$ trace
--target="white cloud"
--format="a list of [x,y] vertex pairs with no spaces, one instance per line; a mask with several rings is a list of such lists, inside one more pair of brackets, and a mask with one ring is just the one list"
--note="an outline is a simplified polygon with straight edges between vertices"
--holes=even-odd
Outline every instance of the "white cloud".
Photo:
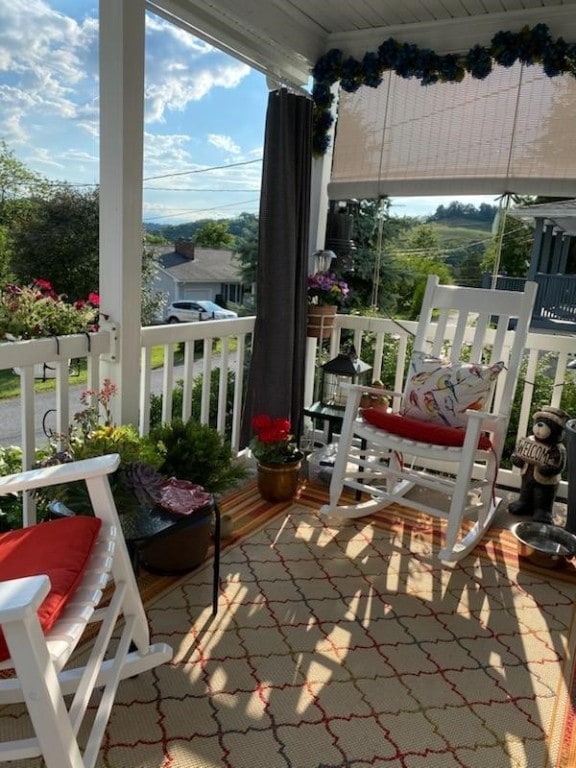
[[208,142],[218,149],[221,149],[233,155],[238,155],[241,153],[241,149],[237,143],[229,136],[214,134],[208,134]]
[[206,62],[199,66],[191,62],[189,66],[180,68],[173,60],[163,66],[157,63],[150,63],[148,70],[154,73],[146,80],[146,119],[147,123],[164,122],[167,111],[183,111],[191,101],[199,101],[206,96],[215,88],[235,88],[250,71],[246,65],[217,62],[211,69]]
[[192,169],[199,166],[193,163],[188,147],[190,140],[189,136],[178,134],[157,134],[147,131],[144,136],[145,178],[172,173],[176,174],[187,169]]
[[[265,103],[249,81],[245,89],[255,109],[244,112],[232,90],[244,84],[251,68],[149,12],[146,16],[146,65],[144,177],[163,177],[144,184],[145,210],[166,218],[181,210],[185,219],[189,210],[220,210],[230,216],[229,206],[241,197],[252,199],[259,191],[261,170],[260,164],[195,174],[187,172],[260,157],[262,142]],[[30,169],[55,180],[88,185],[98,182],[99,91],[98,80],[98,0],[0,0],[0,137]],[[232,96],[232,115],[241,114],[243,119],[223,120]],[[228,196],[211,190],[220,189],[239,190]],[[153,193],[152,186],[166,188]],[[194,189],[206,190],[197,195]]]
[[215,88],[223,88],[228,89],[237,87],[250,72],[250,67],[232,59],[208,44],[149,14],[147,22],[146,97],[146,123],[165,122],[167,112],[184,111],[190,102],[199,101],[205,97]]
[[[56,12],[47,3],[40,0],[15,1],[0,4],[0,95],[3,117],[2,137],[10,143],[20,144],[28,139],[31,145],[44,142],[49,134],[51,120],[64,121],[76,120],[79,115],[86,112],[85,101],[92,101],[91,87],[96,88],[93,64],[96,60],[97,40],[97,27],[95,19],[87,18],[80,22]],[[29,147],[27,156],[34,154]]]

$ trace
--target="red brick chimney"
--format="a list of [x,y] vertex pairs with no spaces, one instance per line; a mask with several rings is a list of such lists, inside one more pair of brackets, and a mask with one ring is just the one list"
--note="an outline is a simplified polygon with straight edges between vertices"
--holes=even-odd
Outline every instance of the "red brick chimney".
[[195,256],[194,252],[195,248],[195,242],[191,239],[181,238],[176,241],[175,246],[175,252],[189,260],[194,260]]

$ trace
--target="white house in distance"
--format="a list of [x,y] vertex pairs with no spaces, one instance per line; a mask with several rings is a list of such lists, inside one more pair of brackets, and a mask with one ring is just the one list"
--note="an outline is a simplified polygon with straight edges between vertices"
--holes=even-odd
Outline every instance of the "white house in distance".
[[167,294],[167,303],[180,299],[201,300],[209,300],[220,304],[230,302],[241,304],[243,297],[243,288],[238,264],[232,251],[223,249],[213,249],[196,247],[193,241],[188,239],[178,239],[173,249],[165,248],[160,252],[155,289]]

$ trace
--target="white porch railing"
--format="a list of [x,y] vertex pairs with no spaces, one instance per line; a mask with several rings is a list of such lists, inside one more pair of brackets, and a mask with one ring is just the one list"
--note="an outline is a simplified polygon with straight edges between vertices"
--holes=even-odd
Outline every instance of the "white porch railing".
[[[192,389],[195,378],[201,377],[199,422],[208,423],[210,418],[210,395],[214,370],[219,369],[217,409],[214,426],[222,433],[231,425],[231,442],[234,449],[238,450],[245,374],[254,326],[254,317],[147,327],[141,330],[142,359],[139,382],[135,382],[134,393],[140,404],[140,434],[148,434],[150,423],[150,400],[152,392],[162,395],[162,420],[167,421],[172,410],[173,393],[179,379],[183,381],[182,418],[187,419],[191,415]],[[45,445],[46,438],[38,432],[37,394],[34,387],[36,366],[46,364],[53,368],[56,384],[53,403],[55,432],[65,432],[70,424],[70,407],[69,360],[85,358],[88,365],[88,387],[97,391],[100,387],[99,360],[115,353],[113,329],[92,334],[0,344],[0,369],[17,369],[21,370],[20,407],[21,436],[19,442],[23,450],[25,468],[33,465],[35,448]],[[368,345],[374,345],[373,378],[384,378],[384,372],[393,367],[393,382],[386,383],[401,392],[409,339],[416,326],[414,322],[396,322],[390,319],[345,315],[337,315],[334,333],[328,343],[328,359],[337,356],[343,335],[348,333],[360,358],[366,357]],[[537,362],[543,353],[548,353],[547,372],[554,382],[551,405],[560,405],[567,367],[575,351],[573,337],[535,333],[530,333],[527,344],[528,362],[525,381],[521,382],[522,398],[518,435],[525,435],[529,429],[531,412],[543,403],[532,403]],[[519,479],[516,471],[500,470],[499,483],[511,487],[518,487]],[[152,370],[152,347],[164,347],[164,365],[159,373]],[[181,342],[184,346],[184,359],[181,365],[174,365],[174,351]],[[234,391],[230,414],[229,376],[234,373]],[[396,360],[385,360],[390,348],[386,341],[393,341]],[[309,348],[309,366],[314,366],[319,360]],[[566,498],[567,484],[562,483],[559,498]],[[4,445],[3,426],[0,422],[0,440]],[[313,377],[310,369],[307,380]]]
[[[140,378],[140,434],[147,434],[150,426],[150,408],[152,388],[152,348],[162,345],[164,349],[161,389],[158,393],[162,395],[162,422],[170,421],[172,411],[173,393],[179,379],[183,381],[182,411],[180,415],[184,421],[190,419],[192,404],[192,390],[195,378],[201,375],[202,379],[199,422],[209,424],[212,372],[218,369],[218,401],[215,427],[224,435],[227,419],[231,419],[231,432],[230,441],[233,449],[238,451],[243,397],[244,372],[250,350],[255,317],[247,317],[233,320],[223,320],[144,327],[141,333],[142,355]],[[234,374],[234,389],[232,415],[227,413],[229,373]],[[184,363],[176,369],[173,362],[175,348],[181,342],[184,346]],[[201,345],[203,351],[195,361],[195,351]]]
[[[576,348],[573,336],[539,333],[533,332],[528,334],[526,347],[527,365],[524,377],[520,379],[517,388],[522,392],[519,420],[515,438],[529,434],[531,426],[531,415],[536,408],[546,404],[559,408],[567,375],[575,375],[567,372],[567,364],[574,359]],[[373,379],[385,379],[385,350],[391,348],[385,344],[393,340],[396,350],[394,383],[386,382],[388,387],[399,393],[403,390],[403,382],[409,339],[416,329],[416,322],[358,316],[337,315],[335,328],[330,341],[329,359],[335,357],[341,346],[343,331],[349,331],[352,335],[352,343],[361,360],[368,344],[375,344],[373,371]],[[533,403],[534,385],[538,361],[546,353],[546,375],[553,380],[550,403]],[[499,469],[498,484],[504,487],[519,488],[520,484],[519,470]],[[561,482],[557,498],[565,500],[567,496],[567,482]],[[576,414],[569,415],[576,418]]]
[[[69,371],[71,360],[86,359],[88,379],[86,387],[98,390],[99,386],[99,360],[113,351],[115,331],[111,328],[96,333],[72,335],[59,337],[0,343],[0,370],[15,370],[20,374],[20,396],[19,400],[21,432],[19,443],[23,451],[23,463],[25,468],[31,467],[34,460],[35,449],[39,447],[37,429],[38,419],[37,404],[35,385],[39,369],[49,368],[55,381],[55,391],[52,405],[54,412],[55,431],[61,433],[67,432],[70,421],[70,394]],[[5,424],[1,424],[0,431],[1,439]]]

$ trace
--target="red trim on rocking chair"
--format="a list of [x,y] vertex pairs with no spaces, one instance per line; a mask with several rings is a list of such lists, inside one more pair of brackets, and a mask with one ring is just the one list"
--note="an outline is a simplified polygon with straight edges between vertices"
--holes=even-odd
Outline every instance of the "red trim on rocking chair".
[[[453,447],[463,446],[466,432],[464,428],[443,426],[432,422],[425,422],[375,408],[364,409],[362,415],[365,421],[374,426],[404,438],[434,445]],[[486,451],[491,450],[492,446],[490,439],[483,433],[479,438],[478,449]]]

